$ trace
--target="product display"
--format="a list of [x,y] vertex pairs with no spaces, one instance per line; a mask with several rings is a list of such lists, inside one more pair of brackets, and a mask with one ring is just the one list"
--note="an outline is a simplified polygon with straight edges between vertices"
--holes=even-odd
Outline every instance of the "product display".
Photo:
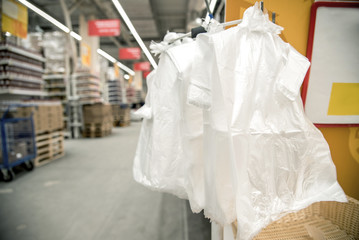
[[114,104],[124,104],[127,102],[126,100],[124,83],[119,80],[112,80],[107,82],[108,88],[108,97],[109,103]]
[[109,102],[111,104],[116,105],[127,104],[126,91],[126,86],[125,81],[123,77],[123,72],[119,72],[116,76],[115,69],[110,67],[107,71],[106,78],[107,80],[105,84],[105,88],[107,88],[107,94],[108,92],[107,98],[104,99]]
[[75,92],[74,96],[78,96],[79,100],[81,104],[92,104],[96,103],[101,102],[101,97],[100,82],[98,77],[90,73],[89,69],[85,68],[81,68],[75,73],[74,73],[72,77],[73,85],[72,91]]
[[69,48],[68,39],[65,33],[56,31],[54,32],[48,32],[44,33],[42,45],[44,50],[44,55],[46,59],[45,70],[46,68],[46,73],[50,74],[54,74],[65,73],[66,65],[66,59],[68,54]]
[[[193,211],[200,211],[202,207],[207,217],[223,226],[238,220],[238,232],[237,239],[244,240],[251,239],[270,223],[288,213],[305,208],[314,202],[325,201],[347,202],[346,197],[336,178],[336,170],[331,158],[329,147],[322,135],[305,116],[299,93],[299,89],[309,66],[309,61],[278,36],[283,28],[272,23],[256,4],[246,10],[242,22],[238,26],[222,31],[219,25],[215,23],[209,33],[198,35],[195,43],[183,43],[180,47],[163,43],[164,51],[161,55],[158,69],[148,77],[149,93],[145,105],[139,112],[144,118],[134,164],[134,178],[140,183],[153,189],[174,194],[180,197],[189,199]],[[195,106],[200,108],[191,110]]]
[[103,137],[111,134],[113,121],[111,107],[112,106],[108,104],[98,103],[97,104],[85,105],[83,107],[83,114],[84,120],[83,118],[84,123],[83,136],[88,138],[99,137]]
[[111,104],[113,120],[113,125],[116,126],[122,126],[120,127],[129,126],[130,124],[131,119],[130,112],[130,108],[128,104],[120,104],[122,105],[117,104],[113,104],[112,106]]
[[30,51],[19,46],[3,42],[0,45],[0,87],[4,90],[20,89],[21,90],[31,90],[36,92],[42,92],[43,90],[44,81],[42,79],[44,58],[37,52]]
[[59,100],[63,102],[64,103],[66,103],[67,96],[66,89],[66,78],[64,74],[45,74],[43,77],[45,81],[45,89],[48,93],[48,98],[52,100]]
[[135,97],[136,91],[133,86],[129,85],[126,89],[126,94],[127,102],[130,104],[137,103]]
[[28,117],[32,115],[36,134],[46,132],[50,132],[58,130],[62,130],[64,125],[63,118],[63,108],[61,102],[57,101],[33,101],[25,103],[31,106],[29,107],[22,107],[16,108],[16,111],[12,112],[12,116],[18,118],[24,117]]

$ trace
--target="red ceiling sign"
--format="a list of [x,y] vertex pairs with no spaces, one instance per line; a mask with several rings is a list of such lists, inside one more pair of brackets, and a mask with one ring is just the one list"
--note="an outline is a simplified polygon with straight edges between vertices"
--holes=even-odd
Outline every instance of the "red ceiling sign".
[[137,62],[139,63],[135,63],[134,66],[134,70],[137,71],[150,71],[150,62]]
[[92,20],[88,21],[88,35],[91,36],[119,36],[120,34],[120,20],[118,19],[107,19],[105,20]]
[[144,71],[143,73],[143,77],[145,80],[150,73],[150,71]]
[[119,51],[119,59],[122,60],[137,60],[141,58],[141,52],[140,48],[121,48]]

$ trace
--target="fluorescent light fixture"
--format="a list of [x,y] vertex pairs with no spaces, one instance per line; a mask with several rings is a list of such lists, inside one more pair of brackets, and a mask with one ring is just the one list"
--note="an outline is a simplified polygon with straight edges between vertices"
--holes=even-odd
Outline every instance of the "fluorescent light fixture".
[[70,29],[63,24],[58,21],[52,17],[35,6],[26,0],[17,0],[21,3],[50,22],[65,32],[68,33],[77,40],[80,41],[82,40],[82,37],[78,34],[72,31],[70,31]]
[[133,76],[135,75],[135,72],[123,64],[119,62],[117,62],[117,66],[119,67],[128,73]]
[[[213,12],[217,2],[217,0],[211,0],[210,4],[209,5],[210,10],[213,15]],[[209,22],[210,19],[209,14],[208,12],[205,19],[205,22]]]
[[25,0],[17,0],[21,3],[41,16],[52,23],[59,28],[65,32],[68,33],[70,32],[69,28],[64,25],[49,15],[38,8],[32,4]]
[[127,80],[131,77],[127,74],[124,74],[124,78]]
[[83,40],[82,39],[82,37],[78,34],[72,31],[71,30],[70,34],[72,37],[79,41]]
[[11,35],[11,33],[9,32],[5,32],[5,36],[10,37]]
[[113,63],[116,63],[117,61],[116,59],[104,51],[100,49],[97,49],[97,53],[99,54],[108,60]]
[[157,67],[157,65],[152,56],[143,42],[141,38],[138,34],[132,23],[128,17],[126,13],[122,7],[118,0],[112,0],[116,8],[120,14],[122,18],[125,22],[127,26],[143,51],[153,67],[155,70]]
[[97,49],[97,53],[99,54],[111,62],[115,64],[116,63],[118,67],[119,67],[130,74],[131,75],[135,75],[135,72],[123,64],[119,62],[113,57],[104,51],[100,49]]

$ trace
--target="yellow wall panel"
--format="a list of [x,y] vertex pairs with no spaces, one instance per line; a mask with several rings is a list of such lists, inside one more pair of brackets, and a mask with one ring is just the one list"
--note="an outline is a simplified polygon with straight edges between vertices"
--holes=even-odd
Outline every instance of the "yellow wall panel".
[[333,83],[331,93],[328,110],[328,115],[359,115],[359,83]]

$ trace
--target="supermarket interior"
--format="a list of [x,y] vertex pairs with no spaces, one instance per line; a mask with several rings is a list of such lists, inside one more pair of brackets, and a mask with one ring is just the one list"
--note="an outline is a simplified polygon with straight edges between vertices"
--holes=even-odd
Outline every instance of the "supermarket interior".
[[1,23],[0,54],[0,240],[116,240],[345,240],[359,240],[359,1],[274,0],[0,0]]

